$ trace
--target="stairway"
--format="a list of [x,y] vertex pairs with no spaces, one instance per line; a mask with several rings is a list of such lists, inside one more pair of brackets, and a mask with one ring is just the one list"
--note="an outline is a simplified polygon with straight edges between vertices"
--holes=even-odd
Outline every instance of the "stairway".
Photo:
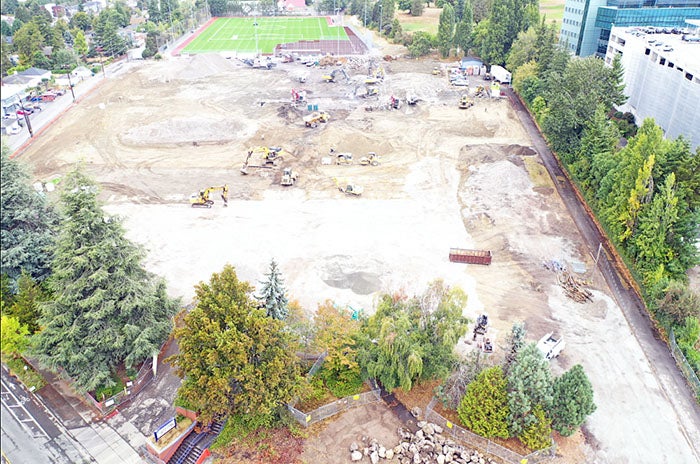
[[222,430],[224,423],[217,421],[213,422],[210,430],[206,432],[196,433],[192,433],[182,442],[173,456],[168,460],[168,464],[195,464],[204,451],[210,446]]

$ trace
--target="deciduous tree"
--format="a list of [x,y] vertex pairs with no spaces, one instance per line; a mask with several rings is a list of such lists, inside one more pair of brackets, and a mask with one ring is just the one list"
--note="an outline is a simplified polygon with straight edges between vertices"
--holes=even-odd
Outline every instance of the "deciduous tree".
[[221,415],[270,416],[279,404],[289,401],[294,397],[299,380],[299,370],[298,361],[291,346],[291,335],[285,328],[283,322],[266,316],[264,309],[259,309],[252,294],[253,288],[246,282],[239,280],[233,267],[228,265],[219,273],[214,273],[208,283],[201,283],[195,287],[197,306],[185,316],[183,328],[176,329],[175,334],[180,350],[178,354],[168,359],[175,367],[179,376],[184,380],[177,394],[201,413],[200,420],[207,421]]
[[28,345],[29,341],[28,337],[29,331],[26,325],[21,324],[17,318],[3,314],[0,318],[0,344],[2,353],[12,356],[17,356],[25,350]]

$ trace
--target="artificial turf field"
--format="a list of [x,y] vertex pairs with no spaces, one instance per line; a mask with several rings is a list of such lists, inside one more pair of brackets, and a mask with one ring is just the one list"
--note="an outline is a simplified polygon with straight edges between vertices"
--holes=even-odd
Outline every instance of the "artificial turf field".
[[[233,51],[241,53],[255,53],[272,54],[276,45],[303,40],[349,40],[343,27],[337,26],[330,26],[327,17],[236,17],[234,18],[218,18],[187,45],[181,52],[190,54],[229,51]],[[256,48],[256,28],[257,30],[257,51]]]

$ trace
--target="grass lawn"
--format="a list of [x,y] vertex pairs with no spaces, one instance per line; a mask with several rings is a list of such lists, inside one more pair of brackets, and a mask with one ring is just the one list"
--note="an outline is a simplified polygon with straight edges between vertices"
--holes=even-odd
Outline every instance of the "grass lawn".
[[231,18],[219,18],[184,48],[183,53],[207,53],[225,51],[234,51],[244,53],[256,53],[256,31],[257,33],[257,51],[264,54],[273,54],[275,45],[302,40],[349,40],[343,27],[329,25],[327,17],[249,17]]
[[540,0],[540,15],[546,15],[546,21],[548,25],[554,21],[557,25],[557,31],[558,33],[560,28],[562,23],[564,10],[565,4],[564,6],[565,0]]

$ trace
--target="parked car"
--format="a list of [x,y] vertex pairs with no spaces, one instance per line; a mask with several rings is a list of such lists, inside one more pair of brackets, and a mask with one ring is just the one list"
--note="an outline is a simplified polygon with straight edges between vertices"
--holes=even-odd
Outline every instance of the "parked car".
[[46,93],[41,96],[42,100],[42,101],[49,102],[54,101],[57,96],[57,94],[53,93]]
[[31,108],[29,108],[25,107],[24,109],[20,109],[16,111],[16,114],[20,116],[28,115],[33,114],[34,110]]

